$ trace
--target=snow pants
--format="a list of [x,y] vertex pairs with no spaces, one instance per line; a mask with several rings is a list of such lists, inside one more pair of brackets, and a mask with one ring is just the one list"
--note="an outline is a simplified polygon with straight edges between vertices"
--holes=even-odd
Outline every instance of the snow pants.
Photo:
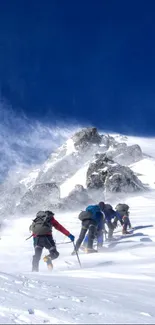
[[[106,233],[105,227],[105,225],[103,229],[98,229],[98,228],[97,226],[95,237],[96,242],[97,240],[97,247],[99,248],[103,246],[105,231]],[[88,241],[88,235],[86,235],[84,240],[83,245],[85,247],[87,247]]]
[[32,271],[38,271],[39,269],[39,262],[42,254],[43,248],[45,248],[49,250],[49,254],[52,260],[56,259],[59,255],[59,253],[56,249],[56,246],[54,241],[52,235],[48,235],[44,236],[38,236],[33,238],[33,241],[35,253],[33,257],[32,264]]
[[127,230],[127,227],[131,228],[131,223],[129,217],[125,215],[125,216],[122,217],[123,225],[123,232],[124,234]]
[[106,223],[108,227],[108,238],[109,240],[112,239],[114,230],[117,226],[117,220],[118,222],[117,217],[116,219],[115,217],[113,222],[111,221],[107,221]]
[[78,250],[81,245],[81,244],[83,241],[88,230],[88,246],[86,246],[90,249],[94,248],[93,247],[93,241],[94,241],[97,229],[97,224],[94,220],[88,219],[82,221],[82,225],[79,237],[75,245],[75,249]]

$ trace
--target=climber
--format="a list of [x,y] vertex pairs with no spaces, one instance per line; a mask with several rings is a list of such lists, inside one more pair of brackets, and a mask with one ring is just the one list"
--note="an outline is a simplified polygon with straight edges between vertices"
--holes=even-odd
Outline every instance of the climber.
[[114,229],[117,227],[118,221],[120,222],[123,227],[123,222],[121,216],[117,210],[116,212],[110,204],[105,204],[104,206],[103,213],[104,211],[105,221],[106,225],[107,223],[108,229],[108,240],[111,240],[113,236]]
[[[109,241],[112,240],[114,230],[117,226],[118,222],[119,221],[123,227],[123,223],[124,224],[120,214],[119,211],[115,211],[111,205],[109,204],[105,204],[104,202],[104,204],[102,207],[103,219],[100,219],[100,220],[97,227],[95,236],[97,240],[97,248],[100,249],[103,245],[104,239],[103,237],[105,233],[105,237],[107,232],[105,228],[105,224],[107,224],[108,228],[108,239]],[[87,247],[88,237],[87,235],[84,241],[83,246],[83,247]]]
[[70,240],[74,242],[75,237],[58,222],[54,217],[54,213],[50,211],[39,211],[36,216],[36,217],[33,221],[29,229],[32,231],[33,240],[35,253],[33,257],[32,266],[32,271],[39,271],[39,263],[43,249],[44,248],[48,249],[49,251],[49,255],[51,259],[52,260],[56,259],[59,255],[59,252],[57,251],[55,243],[53,239],[52,232],[52,227],[54,227],[59,231],[70,238]]
[[[95,235],[95,241],[93,242],[97,243],[97,249],[99,250],[103,247],[104,239],[104,235],[106,239],[106,234],[108,233],[105,228],[105,222],[103,218],[103,221],[100,222],[97,227]],[[87,233],[84,239],[83,243],[81,247],[81,249],[87,252],[88,239],[88,235]]]
[[120,215],[122,219],[123,225],[122,234],[128,234],[129,232],[127,230],[128,226],[131,230],[131,227],[132,229],[130,220],[129,215],[129,206],[126,204],[119,203],[115,208],[118,212]]
[[[82,243],[87,232],[88,230],[88,238],[87,253],[95,252],[97,251],[93,249],[93,243],[97,229],[99,223],[102,223],[103,217],[103,212],[104,202],[101,202],[97,205],[89,205],[86,209],[86,210],[81,212],[79,216],[79,218],[82,222],[80,234],[78,239],[75,245],[75,250],[78,251]],[[76,254],[75,253],[75,251],[73,251],[72,255]]]

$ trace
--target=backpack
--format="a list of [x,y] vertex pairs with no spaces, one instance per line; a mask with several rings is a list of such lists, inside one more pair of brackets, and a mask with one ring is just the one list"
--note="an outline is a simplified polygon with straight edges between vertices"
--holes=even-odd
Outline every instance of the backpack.
[[110,204],[105,204],[105,209],[106,211],[110,211],[114,209],[113,208]]
[[51,232],[52,226],[51,222],[52,216],[50,214],[43,211],[39,211],[36,215],[36,217],[33,221],[31,227],[30,225],[30,230],[36,235],[45,235]]
[[78,217],[80,219],[78,220],[85,221],[83,220],[88,220],[92,219],[92,213],[89,211],[81,211]]
[[129,206],[126,204],[118,204],[115,209],[123,216],[125,213],[128,217],[129,213]]

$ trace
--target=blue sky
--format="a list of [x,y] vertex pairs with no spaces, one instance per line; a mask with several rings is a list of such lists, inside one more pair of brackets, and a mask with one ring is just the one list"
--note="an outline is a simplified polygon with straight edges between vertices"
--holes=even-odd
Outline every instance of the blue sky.
[[17,115],[23,111],[30,120],[37,120],[46,123],[58,120],[75,120],[79,123],[93,124],[104,130],[139,135],[155,135],[155,5],[155,1],[132,0],[128,1],[112,0],[31,0],[0,0],[0,87],[1,99],[10,105]]

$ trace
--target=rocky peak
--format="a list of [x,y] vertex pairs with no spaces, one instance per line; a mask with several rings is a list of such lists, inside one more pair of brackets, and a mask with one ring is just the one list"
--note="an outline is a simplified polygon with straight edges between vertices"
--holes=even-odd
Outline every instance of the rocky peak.
[[100,144],[102,140],[102,136],[98,133],[97,128],[93,127],[89,128],[82,129],[81,131],[80,131],[74,134],[72,138],[74,142],[75,148],[79,150],[79,149],[83,149],[88,147],[93,144],[99,145]]

